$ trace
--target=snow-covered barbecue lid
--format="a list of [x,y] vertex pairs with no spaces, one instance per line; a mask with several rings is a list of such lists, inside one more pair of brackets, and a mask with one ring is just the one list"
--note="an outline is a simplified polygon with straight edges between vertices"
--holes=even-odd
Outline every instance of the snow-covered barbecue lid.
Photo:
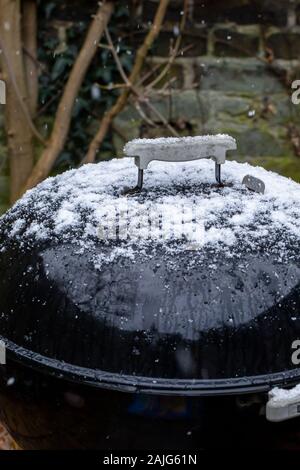
[[[300,187],[297,183],[257,167],[228,161],[222,168],[223,188],[215,183],[213,162],[206,160],[181,163],[151,162],[146,173],[143,192],[125,196],[122,189],[135,186],[137,169],[131,159],[115,159],[108,162],[85,166],[48,179],[29,192],[0,219],[0,338],[7,344],[8,356],[48,370],[102,386],[186,394],[223,392],[268,388],[270,384],[300,379],[300,371],[292,359],[292,343],[300,337],[300,264],[299,260],[300,216]],[[241,182],[247,173],[265,182],[265,194],[250,192]]]

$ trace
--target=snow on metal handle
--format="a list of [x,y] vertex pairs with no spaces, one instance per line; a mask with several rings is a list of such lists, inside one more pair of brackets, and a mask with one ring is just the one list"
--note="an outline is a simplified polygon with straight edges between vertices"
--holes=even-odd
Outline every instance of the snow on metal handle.
[[176,138],[139,139],[136,139],[127,143],[124,149],[125,154],[131,157],[135,157],[135,163],[140,170],[146,170],[148,165],[152,160],[156,160],[170,162],[182,162],[195,160],[205,158],[211,158],[219,165],[224,164],[226,160],[226,152],[237,148],[235,139],[227,135],[214,135],[210,136],[203,136]]

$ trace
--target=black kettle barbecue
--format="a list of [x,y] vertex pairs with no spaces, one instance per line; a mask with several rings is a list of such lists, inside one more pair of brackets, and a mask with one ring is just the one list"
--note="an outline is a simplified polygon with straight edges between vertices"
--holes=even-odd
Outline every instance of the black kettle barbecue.
[[[126,158],[86,166],[49,179],[30,191],[0,219],[0,358],[0,399],[1,419],[20,446],[25,449],[90,448],[138,448],[185,449],[220,446],[276,446],[283,434],[300,425],[297,420],[272,424],[266,419],[279,420],[299,415],[298,394],[275,397],[274,387],[290,388],[300,383],[300,370],[295,349],[300,338],[300,186],[290,180],[247,164],[226,161],[226,152],[237,148],[234,139],[226,135],[174,139],[137,140],[127,144],[125,154],[134,157],[138,170],[138,183],[136,187],[136,168],[132,159]],[[215,432],[221,422],[225,431],[220,437]],[[215,161],[215,170],[209,157]]]

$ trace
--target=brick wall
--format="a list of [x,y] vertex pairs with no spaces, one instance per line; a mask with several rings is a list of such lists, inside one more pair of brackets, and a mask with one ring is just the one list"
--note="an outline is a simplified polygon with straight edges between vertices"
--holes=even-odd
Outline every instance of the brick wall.
[[[290,133],[297,134],[299,128],[300,108],[292,104],[290,83],[293,77],[300,79],[300,7],[298,1],[249,1],[245,0],[225,1],[213,0],[209,1],[191,1],[187,24],[183,37],[182,47],[189,47],[182,57],[177,58],[166,80],[171,79],[170,85],[165,84],[164,93],[158,91],[150,96],[159,111],[176,126],[181,134],[227,132],[237,137],[239,144],[239,156],[252,159],[268,159],[275,167],[277,162],[282,166],[282,158],[293,158],[295,154],[294,141]],[[165,63],[169,55],[170,45],[176,40],[181,2],[173,1],[171,5],[159,40],[148,61],[149,69],[159,63]],[[169,134],[151,112],[148,116],[156,122],[157,128],[145,125],[141,117],[131,105],[116,119],[116,125],[120,132],[128,138],[144,135]],[[154,1],[145,1],[139,11],[144,25],[152,18],[158,2]],[[115,135],[114,140],[117,151],[120,155],[123,142],[119,135]]]

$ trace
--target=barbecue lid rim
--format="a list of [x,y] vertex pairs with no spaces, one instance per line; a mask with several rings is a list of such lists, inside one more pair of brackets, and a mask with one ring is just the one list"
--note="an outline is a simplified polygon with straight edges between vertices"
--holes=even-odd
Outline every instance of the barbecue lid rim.
[[108,372],[97,369],[91,369],[71,364],[33,352],[10,341],[0,335],[0,340],[6,344],[6,355],[8,362],[13,361],[45,375],[67,380],[74,383],[91,386],[95,388],[106,389],[130,393],[141,393],[163,395],[193,396],[234,395],[252,393],[266,393],[276,386],[289,387],[300,383],[300,368],[293,369],[281,372],[236,378],[216,379],[209,380],[160,378],[137,376]]

